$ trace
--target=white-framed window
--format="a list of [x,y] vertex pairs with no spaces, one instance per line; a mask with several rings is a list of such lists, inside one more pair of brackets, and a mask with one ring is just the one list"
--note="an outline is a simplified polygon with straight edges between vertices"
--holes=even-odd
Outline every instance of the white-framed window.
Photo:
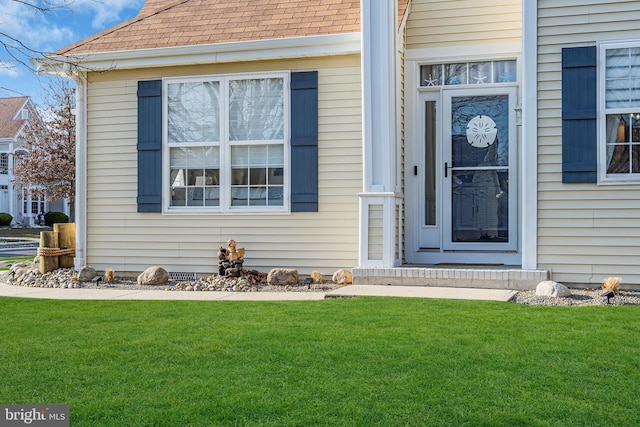
[[165,79],[163,84],[164,130],[164,211],[168,213],[225,212],[288,212],[288,177],[289,99],[289,74],[285,72],[263,74],[223,75]]
[[22,211],[21,213],[25,216],[32,216],[34,217],[39,214],[44,214],[46,211],[46,201],[45,197],[38,195],[38,196],[31,194],[31,192],[23,188],[21,195],[22,201]]
[[598,60],[599,96],[598,102],[599,148],[599,181],[605,183],[640,182],[640,40],[621,42],[604,42],[599,44]]
[[5,175],[9,174],[9,154],[7,153],[0,153],[0,174]]
[[452,86],[463,85],[481,85],[501,83],[513,83],[517,81],[517,63],[515,59],[509,60],[497,60],[493,61],[489,60],[473,62],[445,63],[431,64],[420,66],[420,79],[419,86],[424,88],[429,87]]

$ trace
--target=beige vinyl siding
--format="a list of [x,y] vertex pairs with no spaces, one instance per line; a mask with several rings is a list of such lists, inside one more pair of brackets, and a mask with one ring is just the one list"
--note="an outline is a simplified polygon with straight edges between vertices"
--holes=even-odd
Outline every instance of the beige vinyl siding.
[[368,253],[367,258],[371,260],[381,260],[383,256],[383,205],[369,205],[368,210],[369,208],[368,216],[369,220],[368,231]]
[[[132,71],[117,71],[89,75],[88,97],[87,200],[88,227],[87,232],[87,264],[99,270],[110,268],[120,272],[137,273],[153,265],[160,265],[169,271],[208,274],[217,271],[217,250],[232,238],[246,251],[244,268],[267,272],[274,267],[297,268],[302,275],[317,270],[329,277],[337,269],[355,267],[358,261],[358,193],[362,188],[360,56],[284,61],[268,61],[251,64],[230,64]],[[319,70],[319,213],[231,215],[162,215],[158,213],[138,213],[136,204],[137,190],[137,81],[166,77],[283,70]]]
[[599,284],[607,276],[620,276],[626,284],[640,284],[640,265],[637,260],[640,253],[640,185],[561,184],[562,159],[561,138],[561,51],[562,47],[592,46],[603,40],[640,39],[640,1],[622,1],[604,2],[576,0],[539,0],[538,27],[538,109],[538,186],[539,190],[538,207],[538,266],[551,269],[554,280],[568,283],[587,284]]
[[519,42],[521,38],[521,0],[412,0],[411,5],[411,10],[406,28],[406,49],[445,47],[459,45],[481,45],[493,43]]

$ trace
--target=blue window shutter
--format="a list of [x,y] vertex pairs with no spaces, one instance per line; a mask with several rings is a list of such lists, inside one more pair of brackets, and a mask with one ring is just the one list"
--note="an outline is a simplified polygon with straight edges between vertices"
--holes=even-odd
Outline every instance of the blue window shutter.
[[137,146],[138,154],[138,195],[137,200],[138,212],[161,212],[162,208],[162,80],[138,81],[138,142]]
[[291,92],[290,97],[291,121],[291,212],[318,212],[318,74],[316,70],[311,72],[295,72],[291,74]]
[[590,47],[562,48],[562,183],[592,183],[597,181],[597,53],[595,45]]

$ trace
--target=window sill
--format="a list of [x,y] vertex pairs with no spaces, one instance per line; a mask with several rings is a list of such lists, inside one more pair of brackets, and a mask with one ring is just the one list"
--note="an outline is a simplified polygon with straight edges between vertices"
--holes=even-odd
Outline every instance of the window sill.
[[291,213],[290,209],[278,208],[267,209],[263,208],[232,208],[228,210],[216,209],[201,209],[197,208],[191,209],[178,209],[175,208],[171,209],[164,209],[161,215],[174,216],[201,215],[226,216],[264,215],[290,215]]
[[597,183],[598,186],[602,186],[623,185],[640,185],[640,176],[631,178],[633,177],[624,178],[622,177],[618,178],[606,177],[604,178],[600,177]]

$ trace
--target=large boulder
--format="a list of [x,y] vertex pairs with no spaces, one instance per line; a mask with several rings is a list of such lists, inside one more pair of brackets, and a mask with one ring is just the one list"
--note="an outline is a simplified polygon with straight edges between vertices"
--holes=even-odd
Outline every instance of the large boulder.
[[340,269],[335,272],[332,278],[332,281],[337,284],[341,285],[345,285],[350,284],[353,282],[352,273],[349,271],[345,269]]
[[148,268],[138,276],[137,281],[138,285],[157,285],[166,283],[169,279],[169,275],[167,271],[161,267],[157,266],[153,266]]
[[560,297],[570,297],[571,293],[570,289],[566,286],[557,282],[551,280],[547,280],[539,283],[536,288],[536,295],[541,296],[545,296],[557,298]]
[[267,278],[267,284],[272,285],[284,286],[297,284],[299,279],[299,275],[297,270],[293,269],[278,268],[274,268],[268,273]]
[[93,278],[97,276],[97,271],[92,267],[88,266],[84,266],[79,270],[78,275],[78,281],[81,282],[90,282]]

